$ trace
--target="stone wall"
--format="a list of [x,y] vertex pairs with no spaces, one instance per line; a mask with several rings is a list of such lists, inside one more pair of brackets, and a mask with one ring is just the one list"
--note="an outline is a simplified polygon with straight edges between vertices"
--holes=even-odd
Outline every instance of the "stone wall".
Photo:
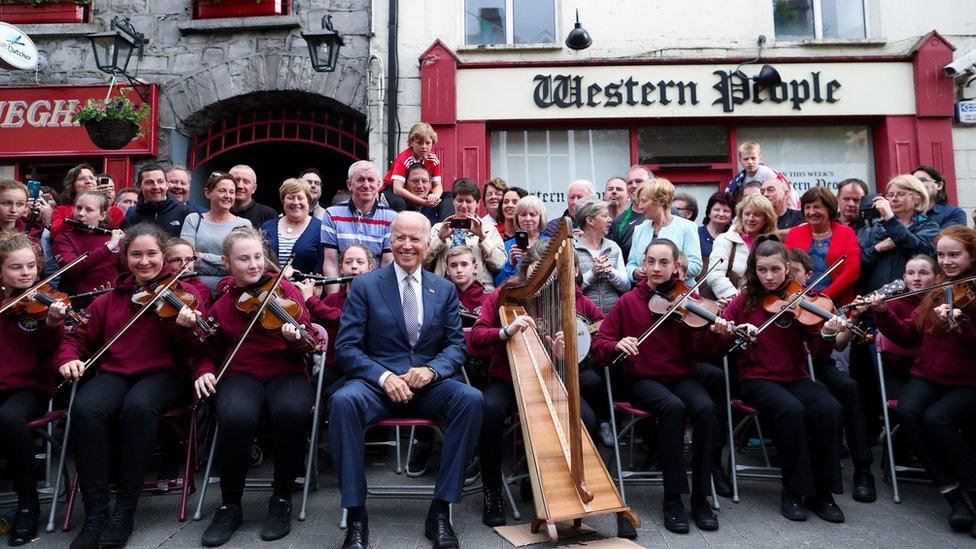
[[[167,128],[189,135],[205,128],[217,103],[256,92],[288,90],[319,94],[334,101],[322,101],[338,110],[366,114],[366,75],[369,52],[371,17],[371,0],[292,0],[291,14],[284,16],[210,20],[192,20],[191,0],[93,0],[93,23],[78,25],[22,25],[48,60],[47,68],[37,71],[0,71],[0,86],[23,85],[101,84],[109,81],[108,77],[96,69],[90,44],[84,34],[107,31],[113,16],[129,17],[133,26],[150,40],[141,60],[131,59],[129,73],[143,80],[160,84],[162,90],[159,107],[160,139],[159,160],[171,161]],[[334,27],[344,39],[337,71],[330,73],[317,73],[312,70],[305,41],[300,35],[303,30],[318,30],[325,13],[332,14]]]

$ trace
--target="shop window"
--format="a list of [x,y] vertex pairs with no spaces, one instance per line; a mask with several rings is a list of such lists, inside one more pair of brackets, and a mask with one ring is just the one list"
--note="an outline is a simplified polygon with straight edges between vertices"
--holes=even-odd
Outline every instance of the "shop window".
[[523,44],[548,44],[556,42],[555,21],[555,0],[463,0],[465,13],[465,45]]
[[775,33],[778,39],[794,40],[825,39],[861,39],[866,38],[865,0],[773,0]]
[[876,186],[872,131],[866,126],[852,125],[848,126],[802,126],[740,127],[735,131],[738,144],[751,140],[760,144],[764,163],[786,175],[800,194],[815,185],[824,186],[836,191],[839,182],[848,178],[859,178],[866,182],[873,193]]
[[642,128],[638,129],[638,153],[639,163],[656,165],[681,164],[679,165],[729,163],[729,139],[727,126],[663,126]]
[[244,17],[287,15],[290,11],[291,0],[193,0],[193,19],[233,18]]
[[606,180],[613,176],[623,175],[630,163],[629,131],[625,129],[614,130],[535,130],[495,131],[491,132],[490,160],[491,176],[505,179],[509,185],[522,187],[539,196],[546,205],[548,217],[561,216],[566,206],[566,190],[570,182],[579,179],[589,180],[601,191]]

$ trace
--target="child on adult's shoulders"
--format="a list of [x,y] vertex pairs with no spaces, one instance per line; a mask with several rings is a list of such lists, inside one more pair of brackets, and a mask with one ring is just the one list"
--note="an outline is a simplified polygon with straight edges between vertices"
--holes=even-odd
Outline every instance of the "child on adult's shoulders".
[[[399,211],[406,209],[416,209],[427,206],[434,208],[439,207],[443,190],[441,182],[440,161],[432,151],[433,146],[437,141],[437,134],[428,123],[418,122],[412,126],[408,136],[408,147],[399,154],[384,177],[381,191],[392,209]],[[409,168],[418,162],[428,168],[431,180],[430,192],[422,197],[406,187]]]

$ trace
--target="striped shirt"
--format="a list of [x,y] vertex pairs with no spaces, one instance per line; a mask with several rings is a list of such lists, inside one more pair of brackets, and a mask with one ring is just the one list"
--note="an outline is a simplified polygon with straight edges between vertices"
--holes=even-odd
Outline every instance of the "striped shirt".
[[372,251],[375,265],[381,265],[382,254],[390,252],[390,227],[396,212],[384,206],[377,201],[371,211],[366,214],[359,214],[351,200],[347,203],[327,207],[322,223],[321,241],[324,247],[335,249],[340,253],[353,244],[360,244]]
[[291,256],[294,245],[300,236],[300,234],[295,236],[284,236],[279,233],[278,240],[278,257],[280,261],[283,261]]

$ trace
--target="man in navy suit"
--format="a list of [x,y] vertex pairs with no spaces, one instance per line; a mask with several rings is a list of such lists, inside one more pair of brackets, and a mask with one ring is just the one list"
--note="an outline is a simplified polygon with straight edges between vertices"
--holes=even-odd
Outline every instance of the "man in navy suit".
[[449,503],[459,502],[465,469],[477,445],[484,409],[482,393],[454,378],[467,357],[454,284],[421,268],[429,246],[430,222],[421,213],[404,211],[396,215],[391,226],[391,242],[394,264],[355,278],[347,298],[336,343],[336,363],[350,379],[332,398],[329,405],[330,441],[339,479],[343,505],[348,511],[348,528],[343,548],[364,549],[368,544],[368,521],[365,508],[366,484],[364,469],[364,427],[391,416],[424,417],[440,421],[445,429],[441,465],[425,526],[425,534],[437,548],[455,548],[460,545],[449,521]]

